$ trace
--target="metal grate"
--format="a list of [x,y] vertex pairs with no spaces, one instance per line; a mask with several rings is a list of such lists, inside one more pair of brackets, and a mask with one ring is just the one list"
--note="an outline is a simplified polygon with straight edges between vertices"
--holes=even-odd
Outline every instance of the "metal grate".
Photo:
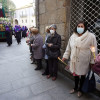
[[71,35],[72,33],[75,28],[76,24],[79,20],[83,20],[87,22],[88,23],[88,27],[89,31],[95,34],[98,44],[98,50],[100,53],[100,0],[71,0],[71,16],[70,31]]

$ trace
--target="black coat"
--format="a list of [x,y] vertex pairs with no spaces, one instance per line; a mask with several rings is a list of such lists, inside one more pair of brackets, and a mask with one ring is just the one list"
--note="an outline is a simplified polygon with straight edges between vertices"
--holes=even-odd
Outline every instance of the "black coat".
[[[56,31],[53,37],[51,34],[50,38],[49,36],[46,42],[47,47],[46,54],[47,54],[49,58],[59,58],[57,57],[61,56],[60,47],[61,49],[61,36],[59,34],[58,35]],[[49,42],[50,43],[53,44],[51,47],[48,47]]]
[[12,44],[12,33],[7,31],[6,32],[5,31],[6,35],[7,44],[10,45]]

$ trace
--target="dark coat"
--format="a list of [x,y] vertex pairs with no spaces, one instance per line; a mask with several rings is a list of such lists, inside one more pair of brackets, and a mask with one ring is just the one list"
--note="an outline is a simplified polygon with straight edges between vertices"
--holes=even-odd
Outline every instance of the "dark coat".
[[12,44],[12,33],[7,31],[6,32],[5,31],[6,35],[7,44],[10,45]]
[[43,44],[43,39],[41,35],[39,34],[37,34],[34,39],[33,46],[32,46],[34,53],[34,58],[37,59],[42,59],[43,57],[43,50],[42,52],[43,48],[42,50]]
[[16,32],[16,38],[18,43],[22,42],[21,41],[21,32]]
[[[47,49],[46,54],[47,54],[49,58],[59,58],[57,57],[61,56],[60,47],[61,49],[61,36],[59,34],[58,35],[56,31],[53,37],[52,35],[47,39],[46,44],[47,42],[46,46],[47,44]],[[50,43],[54,44],[50,47],[48,47],[49,42]]]

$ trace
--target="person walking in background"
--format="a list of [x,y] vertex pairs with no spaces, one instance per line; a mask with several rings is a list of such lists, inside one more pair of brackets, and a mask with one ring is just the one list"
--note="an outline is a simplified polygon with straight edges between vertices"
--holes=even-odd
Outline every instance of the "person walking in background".
[[82,87],[85,80],[85,77],[86,75],[89,71],[90,70],[90,66],[92,67],[94,63],[94,59],[92,53],[90,49],[91,46],[94,46],[97,51],[97,44],[96,40],[95,35],[89,32],[87,26],[87,25],[84,21],[80,21],[76,26],[75,30],[71,37],[70,38],[65,52],[62,59],[64,62],[67,59],[68,60],[70,56],[70,70],[74,77],[75,81],[75,86],[70,92],[71,94],[76,92],[77,90],[78,92],[78,94],[77,94],[79,98],[82,94]]
[[27,33],[28,29],[26,25],[25,27],[25,37],[27,37]]
[[22,26],[22,37],[26,38],[24,37],[26,37],[25,30],[25,26]]
[[42,49],[43,45],[43,39],[41,35],[40,36],[39,32],[37,28],[32,28],[31,31],[35,38],[34,39],[33,44],[31,44],[33,51],[34,55],[33,53],[33,56],[37,63],[37,66],[35,70],[41,70],[42,68],[42,63],[43,53]]
[[50,32],[51,34],[48,38],[46,42],[47,49],[46,52],[47,56],[48,55],[49,69],[49,75],[47,76],[48,80],[51,76],[52,78],[52,80],[55,81],[57,77],[58,67],[58,57],[61,56],[60,47],[61,49],[61,37],[58,33],[57,35],[57,31],[56,33],[57,26],[54,24],[50,26]]
[[44,73],[41,75],[49,75],[49,70],[48,57],[46,53],[46,48],[47,50],[46,43],[46,42],[48,38],[50,35],[50,27],[48,26],[46,27],[46,31],[45,44],[43,45],[44,53],[44,58],[46,62],[46,67]]
[[5,27],[6,32],[5,30],[6,38],[6,39],[8,46],[11,46],[12,42],[12,29],[11,24],[10,22],[8,26],[8,23]]
[[20,42],[21,44],[21,27],[19,25],[15,25],[14,32],[15,30],[15,36],[16,34],[15,38],[16,37],[18,45]]
[[22,29],[22,37],[25,37],[23,38],[27,37],[27,32],[28,28],[25,26],[23,26]]

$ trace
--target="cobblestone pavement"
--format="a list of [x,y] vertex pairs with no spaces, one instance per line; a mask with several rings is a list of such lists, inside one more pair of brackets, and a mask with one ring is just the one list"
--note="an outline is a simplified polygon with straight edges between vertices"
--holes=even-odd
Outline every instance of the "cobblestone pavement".
[[29,55],[29,51],[28,47],[25,42],[25,39],[22,39],[22,43],[19,45],[18,46],[15,39],[13,40],[13,44],[11,47],[7,47],[7,44],[4,42],[0,42],[0,100],[99,100],[100,98],[97,97],[91,94],[87,94],[82,96],[80,99],[77,97],[77,93],[73,94],[74,95],[69,94],[70,89],[73,87],[73,81],[59,74],[57,81],[54,82],[50,79],[46,79],[46,77],[42,76],[42,70],[40,71],[36,71],[34,70],[36,66],[37,65],[31,65],[30,62]]

